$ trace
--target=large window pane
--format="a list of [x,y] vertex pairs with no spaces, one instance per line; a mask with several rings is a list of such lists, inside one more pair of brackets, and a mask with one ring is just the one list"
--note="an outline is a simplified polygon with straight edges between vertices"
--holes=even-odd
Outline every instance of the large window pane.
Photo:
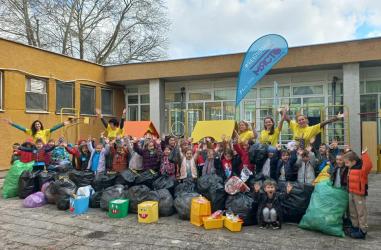
[[233,89],[226,89],[222,90],[215,90],[214,93],[214,100],[235,100],[236,96],[236,91]]
[[366,93],[381,93],[381,80],[377,80],[379,81],[366,81]]
[[182,93],[165,93],[165,101],[168,102],[181,102],[182,99],[181,94]]
[[[74,108],[74,83],[65,83],[57,80],[56,85],[56,113],[60,113],[62,108]],[[70,110],[63,110],[64,113],[71,113],[74,111]]]
[[274,91],[272,87],[268,87],[264,88],[261,88],[260,91],[260,98],[272,98],[274,93]]
[[361,113],[372,112],[377,112],[377,95],[373,94],[375,95],[361,95],[360,98],[360,111]]
[[150,109],[149,105],[141,105],[141,115],[140,120],[143,121],[149,121],[150,119]]
[[249,100],[255,99],[253,100],[257,99],[257,90],[255,89],[251,89],[245,97],[245,99],[251,99]]
[[139,100],[139,96],[137,95],[129,95],[127,99],[128,100],[128,104],[138,104]]
[[132,106],[128,106],[128,120],[133,121],[137,121],[139,120],[138,113],[138,106],[136,106],[130,105]]
[[199,92],[195,92],[189,93],[189,99],[190,101],[203,100],[211,100],[211,92],[209,91],[201,91]]
[[80,89],[80,113],[83,114],[93,115],[95,112],[95,87],[87,86],[81,86]]
[[205,120],[221,120],[222,118],[221,102],[208,102],[210,103],[205,103]]
[[244,117],[243,119],[247,121],[254,122],[255,122],[256,114],[256,102],[250,101],[245,101],[244,104]]
[[281,97],[289,97],[290,95],[290,88],[289,86],[285,86],[283,87],[279,87],[278,90],[278,96]]
[[[235,102],[223,102],[223,119],[226,120],[235,120]],[[238,109],[237,112],[238,114]]]
[[27,78],[26,81],[26,110],[33,111],[47,111],[47,99],[46,84],[46,80],[33,78]]
[[113,90],[111,89],[101,89],[101,106],[102,114],[106,114],[111,115],[113,114]]
[[150,100],[148,93],[147,95],[141,95],[140,98],[140,103],[143,104],[149,104]]
[[323,93],[323,86],[321,85],[319,86],[309,86],[293,87],[293,95],[322,95]]
[[204,103],[188,103],[188,110],[187,114],[188,118],[188,124],[185,125],[187,126],[188,136],[193,130],[195,125],[198,120],[203,120],[204,111],[203,104]]

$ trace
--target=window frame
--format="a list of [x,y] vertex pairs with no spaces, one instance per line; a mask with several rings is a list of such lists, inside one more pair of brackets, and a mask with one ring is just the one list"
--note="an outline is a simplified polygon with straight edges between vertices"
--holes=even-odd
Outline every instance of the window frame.
[[[83,84],[81,84],[80,87],[80,105],[79,109],[80,109],[79,111],[80,115],[91,116],[95,116],[96,102],[96,87],[91,85]],[[94,96],[93,100],[94,104],[94,109],[92,114],[84,113],[83,114],[81,109],[82,107],[81,103],[82,97],[82,88],[86,88],[93,89],[94,92]]]
[[[25,108],[26,112],[33,112],[42,113],[40,112],[47,113],[48,111],[48,79],[31,76],[26,76],[25,89]],[[27,94],[29,93],[33,93],[43,95],[45,95],[45,109],[31,109],[27,107]],[[28,91],[28,84],[30,85],[32,79],[39,80],[45,83],[45,88],[44,86],[45,91],[46,92],[42,93],[32,91]]]
[[[73,114],[75,107],[75,82],[69,81],[71,82],[59,81],[61,80],[56,80],[56,97],[55,102],[56,100],[55,111],[56,109],[55,113],[57,114],[61,114],[61,113],[61,108],[69,108],[74,109],[71,111],[66,111],[62,113],[63,114]],[[58,110],[57,107],[57,99],[58,101],[57,94],[57,87],[59,84],[66,85],[72,85],[72,106],[70,107],[62,107]]]
[[[101,90],[101,111],[103,115],[108,116],[113,116],[114,114],[115,109],[114,104],[114,100],[115,96],[114,89],[110,88],[102,87]],[[103,98],[102,91],[111,91],[111,98],[110,103],[111,109],[111,113],[104,113],[103,106]]]

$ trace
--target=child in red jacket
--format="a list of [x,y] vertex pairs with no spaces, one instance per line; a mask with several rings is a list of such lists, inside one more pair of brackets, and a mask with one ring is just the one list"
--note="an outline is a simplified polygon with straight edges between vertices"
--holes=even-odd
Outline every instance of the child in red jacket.
[[348,177],[349,206],[350,218],[352,223],[352,227],[350,234],[351,238],[365,239],[367,231],[367,215],[366,200],[368,185],[368,176],[372,168],[372,164],[370,158],[366,150],[362,152],[362,156],[361,160],[356,153],[352,151],[347,152],[344,156],[345,165],[349,168]]

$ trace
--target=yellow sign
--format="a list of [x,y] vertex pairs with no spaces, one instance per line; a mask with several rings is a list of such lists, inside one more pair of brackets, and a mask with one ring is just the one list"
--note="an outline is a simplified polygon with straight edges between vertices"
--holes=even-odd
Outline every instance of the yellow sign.
[[211,137],[218,142],[222,142],[222,136],[230,137],[230,139],[233,135],[234,131],[236,128],[236,121],[234,120],[213,120],[209,121],[198,121],[196,124],[194,129],[192,133],[193,142],[198,142],[204,138],[207,137]]

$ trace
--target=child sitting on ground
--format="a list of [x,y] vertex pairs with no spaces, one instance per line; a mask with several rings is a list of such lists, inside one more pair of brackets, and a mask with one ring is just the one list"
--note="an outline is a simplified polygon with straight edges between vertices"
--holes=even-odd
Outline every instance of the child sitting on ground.
[[90,170],[96,174],[105,172],[106,170],[106,155],[109,154],[109,147],[110,149],[109,143],[109,139],[107,138],[104,139],[105,145],[104,147],[102,143],[100,143],[96,144],[95,149],[94,148],[92,144],[92,141],[89,137],[87,144],[87,146],[91,154],[87,169]]
[[263,184],[264,193],[260,193],[261,187],[259,183],[254,183],[254,202],[258,204],[257,217],[260,228],[268,228],[270,225],[274,229],[280,229],[282,224],[282,208],[281,204],[282,200],[287,199],[288,195],[291,191],[293,187],[289,182],[287,185],[286,194],[278,192],[276,192],[276,182],[270,179],[266,179]]
[[351,151],[345,153],[344,158],[345,166],[349,167],[348,180],[349,202],[349,209],[350,217],[352,224],[352,228],[350,233],[350,237],[360,239],[365,239],[367,232],[367,215],[366,200],[368,185],[368,176],[372,168],[372,164],[369,156],[366,149],[362,153],[362,158],[360,158],[355,152]]

